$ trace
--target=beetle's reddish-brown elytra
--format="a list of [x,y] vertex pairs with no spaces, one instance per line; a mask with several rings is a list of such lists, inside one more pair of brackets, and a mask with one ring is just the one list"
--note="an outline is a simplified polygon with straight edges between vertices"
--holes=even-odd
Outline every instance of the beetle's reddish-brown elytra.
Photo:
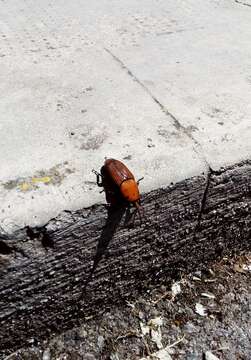
[[[107,159],[101,169],[101,174],[97,173],[94,169],[93,171],[97,176],[97,182],[98,186],[103,186],[106,193],[106,198],[108,203],[112,205],[116,204],[121,198],[127,202],[133,204],[136,208],[141,220],[141,211],[144,211],[140,205],[140,195],[138,185],[139,181],[136,181],[134,176],[130,170],[121,161],[114,159]],[[100,182],[100,176],[103,179]]]

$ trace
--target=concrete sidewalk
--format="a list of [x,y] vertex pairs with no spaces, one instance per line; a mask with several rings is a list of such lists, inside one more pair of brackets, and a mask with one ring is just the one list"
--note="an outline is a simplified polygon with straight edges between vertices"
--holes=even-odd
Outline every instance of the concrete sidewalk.
[[208,0],[164,1],[92,1],[87,3],[75,0],[70,2],[45,0],[43,2],[12,0],[0,4],[0,111],[1,147],[0,198],[0,231],[10,233],[25,226],[42,225],[62,211],[82,208],[98,202],[104,202],[104,196],[98,192],[91,169],[100,169],[105,157],[113,157],[124,161],[138,178],[144,176],[140,190],[144,192],[159,188],[213,169],[217,169],[251,158],[251,65],[251,8],[249,2]]

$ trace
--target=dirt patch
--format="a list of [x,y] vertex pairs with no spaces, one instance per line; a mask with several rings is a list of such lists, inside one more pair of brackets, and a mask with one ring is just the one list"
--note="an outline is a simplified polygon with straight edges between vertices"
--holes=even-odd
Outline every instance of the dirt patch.
[[250,328],[251,304],[251,254],[233,258],[225,258],[210,268],[191,274],[180,279],[171,285],[158,287],[131,301],[125,303],[121,308],[113,308],[92,318],[87,319],[78,326],[50,340],[35,344],[26,349],[22,349],[8,357],[8,360],[21,359],[89,359],[111,360],[140,359],[209,359],[210,353],[218,359],[234,360],[239,359],[250,359],[251,349],[251,332]]
[[10,190],[17,189],[21,191],[26,191],[38,189],[41,184],[50,185],[57,185],[61,184],[64,178],[68,175],[74,172],[75,170],[69,167],[67,161],[63,163],[55,165],[55,166],[47,170],[41,170],[37,172],[32,176],[26,177],[21,177],[16,179],[10,180],[1,184],[6,190]]

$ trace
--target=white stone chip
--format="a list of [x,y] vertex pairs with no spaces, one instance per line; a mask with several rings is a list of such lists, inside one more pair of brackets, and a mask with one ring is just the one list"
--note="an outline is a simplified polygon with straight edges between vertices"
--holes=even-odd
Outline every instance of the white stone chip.
[[206,297],[204,298],[215,299],[215,295],[211,293],[201,293],[201,296]]
[[205,307],[201,304],[200,303],[196,303],[195,310],[195,312],[201,316],[207,316],[207,311]]
[[205,354],[205,359],[208,360],[219,360],[219,358],[212,353],[213,352],[207,351]]
[[180,292],[181,294],[181,287],[179,282],[175,282],[172,286],[171,288],[172,292],[172,296],[173,300]]
[[149,356],[139,359],[142,360],[150,360],[154,359],[163,360],[172,360],[172,358],[169,353],[168,350],[169,349],[162,349],[156,352],[151,354],[151,356]]

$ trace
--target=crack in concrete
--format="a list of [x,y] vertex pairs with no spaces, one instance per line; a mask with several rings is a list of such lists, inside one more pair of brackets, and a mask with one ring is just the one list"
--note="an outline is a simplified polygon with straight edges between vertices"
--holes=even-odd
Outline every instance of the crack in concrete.
[[211,180],[211,178],[213,174],[213,170],[209,167],[209,170],[207,174],[206,185],[202,196],[200,208],[198,215],[197,221],[195,226],[193,239],[197,238],[196,237],[197,232],[200,227],[202,216],[204,212],[208,196],[208,191],[210,186]]
[[235,2],[236,3],[244,6],[251,7],[251,4],[246,3],[238,0],[234,0]]
[[158,99],[149,89],[126,65],[121,59],[114,54],[108,49],[104,48],[105,51],[120,65],[122,69],[126,70],[129,76],[136,82],[137,82],[159,107],[163,113],[172,119],[174,127],[179,131],[183,132],[193,143],[194,144],[193,149],[196,153],[203,161],[206,164],[207,168],[211,168],[207,160],[203,154],[203,152],[200,144],[191,134],[179,121]]

